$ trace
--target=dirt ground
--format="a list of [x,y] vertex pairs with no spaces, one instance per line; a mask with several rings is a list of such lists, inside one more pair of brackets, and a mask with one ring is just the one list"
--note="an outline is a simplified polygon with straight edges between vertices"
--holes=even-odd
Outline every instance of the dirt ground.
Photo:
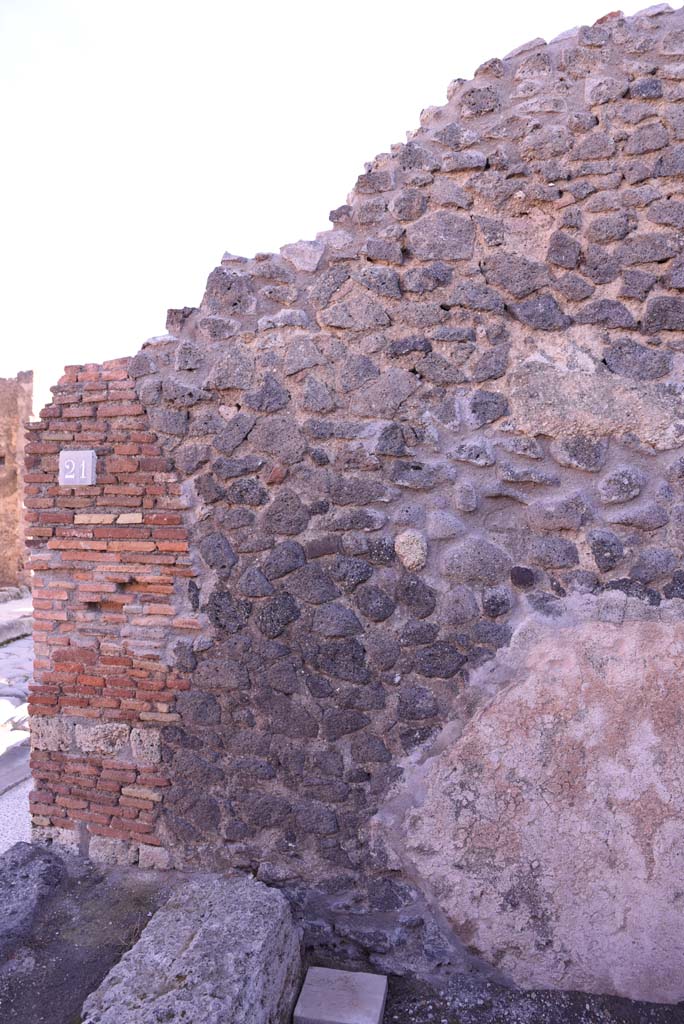
[[[0,1024],[81,1024],[80,1010],[87,995],[96,989],[111,967],[135,942],[148,921],[186,875],[110,868],[103,871],[77,857],[56,858],[20,843],[0,861],[0,890],[4,897],[4,916],[0,915]],[[684,1024],[684,1005],[661,1006],[575,993],[508,991],[471,975],[437,988],[415,980],[391,977],[384,1024]]]
[[111,870],[105,875],[91,866],[83,866],[80,871],[71,871],[67,882],[54,897],[46,900],[39,906],[28,937],[17,945],[8,959],[0,965],[0,1021],[4,1024],[80,1024],[80,1010],[86,996],[96,988],[113,965],[135,941],[152,914],[168,896],[169,877],[150,872],[138,873]]
[[512,991],[489,985],[484,995],[482,983],[457,985],[436,990],[425,984],[395,977],[390,981],[388,1000],[383,1024],[684,1024],[684,1002],[674,1006],[661,1006],[611,997],[594,996],[578,993]]

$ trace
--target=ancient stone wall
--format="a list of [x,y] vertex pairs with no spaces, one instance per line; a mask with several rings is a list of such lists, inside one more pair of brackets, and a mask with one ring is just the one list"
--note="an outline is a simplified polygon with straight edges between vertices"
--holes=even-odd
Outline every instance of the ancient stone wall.
[[15,586],[26,582],[24,567],[24,523],[22,497],[24,469],[24,453],[25,427],[32,413],[32,372],[22,372],[14,379],[0,379],[0,586]]
[[[599,928],[589,953],[563,916],[563,884],[583,886],[573,912],[590,914],[594,890],[606,889],[618,932],[640,927],[620,912],[632,897],[624,863],[594,836],[583,879],[564,883],[561,855],[545,853],[543,833],[523,846],[534,866],[517,880],[507,859],[516,814],[498,836],[497,818],[523,798],[507,786],[482,790],[479,752],[494,774],[515,745],[501,723],[528,699],[525,793],[551,802],[551,820],[568,818],[568,789],[547,790],[537,777],[569,729],[576,745],[557,771],[568,773],[597,744],[588,778],[605,800],[645,800],[651,784],[672,815],[680,814],[684,767],[660,702],[648,699],[656,680],[622,641],[643,619],[676,620],[684,593],[684,386],[684,13],[660,8],[628,20],[616,15],[545,45],[540,39],[480,68],[473,82],[452,82],[446,107],[426,111],[409,141],[369,163],[346,204],[332,212],[333,230],[252,260],[227,255],[212,274],[200,308],[170,311],[167,337],[155,339],[128,363],[70,371],[34,438],[35,575],[46,600],[35,720],[40,826],[124,840],[132,857],[156,842],[176,865],[244,868],[285,887],[309,920],[311,944],[355,943],[374,964],[430,969],[479,957],[519,983],[582,987],[654,998],[638,942],[622,944],[623,973],[607,969],[615,950]],[[599,749],[607,716],[624,723],[623,688],[595,712],[596,729],[581,732],[583,668],[562,654],[553,699],[540,688],[516,698],[515,637],[539,622],[558,634],[579,616],[625,654],[644,730],[663,745],[650,777],[629,796],[615,789],[627,731],[611,730],[609,756]],[[55,486],[57,451],[92,446],[107,463],[103,487],[71,491]],[[631,817],[638,870],[649,873],[668,818]],[[474,800],[491,825],[480,845],[464,854],[458,815]],[[447,802],[432,803],[444,755],[457,764],[464,749],[469,767]],[[141,722],[160,739],[151,781],[131,752]],[[499,931],[485,922],[506,903],[528,908]],[[96,723],[106,744],[117,744],[114,722],[123,730],[117,750],[87,749]],[[99,389],[111,372],[107,403],[125,392],[124,412],[110,413]],[[540,980],[534,949],[555,949]],[[492,897],[477,923],[478,884]],[[96,780],[80,788],[72,769]],[[684,995],[677,981],[662,996]],[[660,895],[668,871],[655,871]],[[130,504],[143,521],[126,522]],[[470,888],[461,885],[464,856]]]

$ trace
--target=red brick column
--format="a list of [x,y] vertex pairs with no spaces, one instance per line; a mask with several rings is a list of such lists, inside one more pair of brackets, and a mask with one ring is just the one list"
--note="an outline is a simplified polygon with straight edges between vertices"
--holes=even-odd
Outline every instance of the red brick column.
[[[179,719],[173,710],[175,694],[189,684],[171,668],[173,645],[192,638],[198,623],[182,614],[191,569],[181,493],[170,460],[163,454],[127,372],[129,359],[67,368],[39,422],[30,425],[27,449],[26,499],[35,613],[35,682],[30,695],[34,789],[30,799],[37,836],[77,847],[94,858],[163,866],[168,859],[159,830],[159,812],[169,780],[161,763],[160,728]],[[58,485],[58,453],[65,449],[94,449],[97,454],[97,480],[93,486],[67,488]]]

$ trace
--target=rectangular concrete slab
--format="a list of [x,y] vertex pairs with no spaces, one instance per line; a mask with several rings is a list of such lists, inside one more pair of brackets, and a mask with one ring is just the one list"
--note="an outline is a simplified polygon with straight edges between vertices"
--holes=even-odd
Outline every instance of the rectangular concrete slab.
[[318,967],[311,967],[308,972],[294,1012],[293,1024],[381,1024],[383,1016],[387,992],[387,976],[358,972],[349,972]]

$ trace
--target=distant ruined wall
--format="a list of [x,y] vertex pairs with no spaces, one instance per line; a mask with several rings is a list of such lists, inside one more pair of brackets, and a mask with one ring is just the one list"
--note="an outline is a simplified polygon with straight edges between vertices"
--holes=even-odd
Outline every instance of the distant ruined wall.
[[31,371],[21,373],[14,379],[0,379],[0,586],[14,586],[27,582],[24,570],[24,530],[22,496],[24,469],[24,450],[25,428],[32,412],[32,392],[33,376]]
[[[33,569],[46,601],[33,709],[37,826],[59,841],[74,833],[91,852],[159,863],[250,870],[287,891],[309,924],[308,941],[319,951],[353,950],[377,968],[495,970],[516,984],[582,988],[656,1000],[681,998],[682,910],[671,867],[684,859],[681,700],[684,514],[684,13],[657,8],[631,19],[615,15],[546,44],[539,39],[451,84],[446,107],[424,111],[420,130],[369,165],[327,233],[248,260],[228,255],[210,276],[201,308],[170,311],[167,334],[116,366],[115,385],[126,393],[126,410],[106,417],[97,368],[70,369],[32,438]],[[102,486],[72,490],[55,486],[59,447],[95,447],[103,460]],[[155,734],[156,765],[149,780],[131,745],[142,720]],[[172,514],[173,550],[154,516]],[[656,920],[645,908],[666,904],[675,908]],[[142,519],[127,520],[128,499]]]

